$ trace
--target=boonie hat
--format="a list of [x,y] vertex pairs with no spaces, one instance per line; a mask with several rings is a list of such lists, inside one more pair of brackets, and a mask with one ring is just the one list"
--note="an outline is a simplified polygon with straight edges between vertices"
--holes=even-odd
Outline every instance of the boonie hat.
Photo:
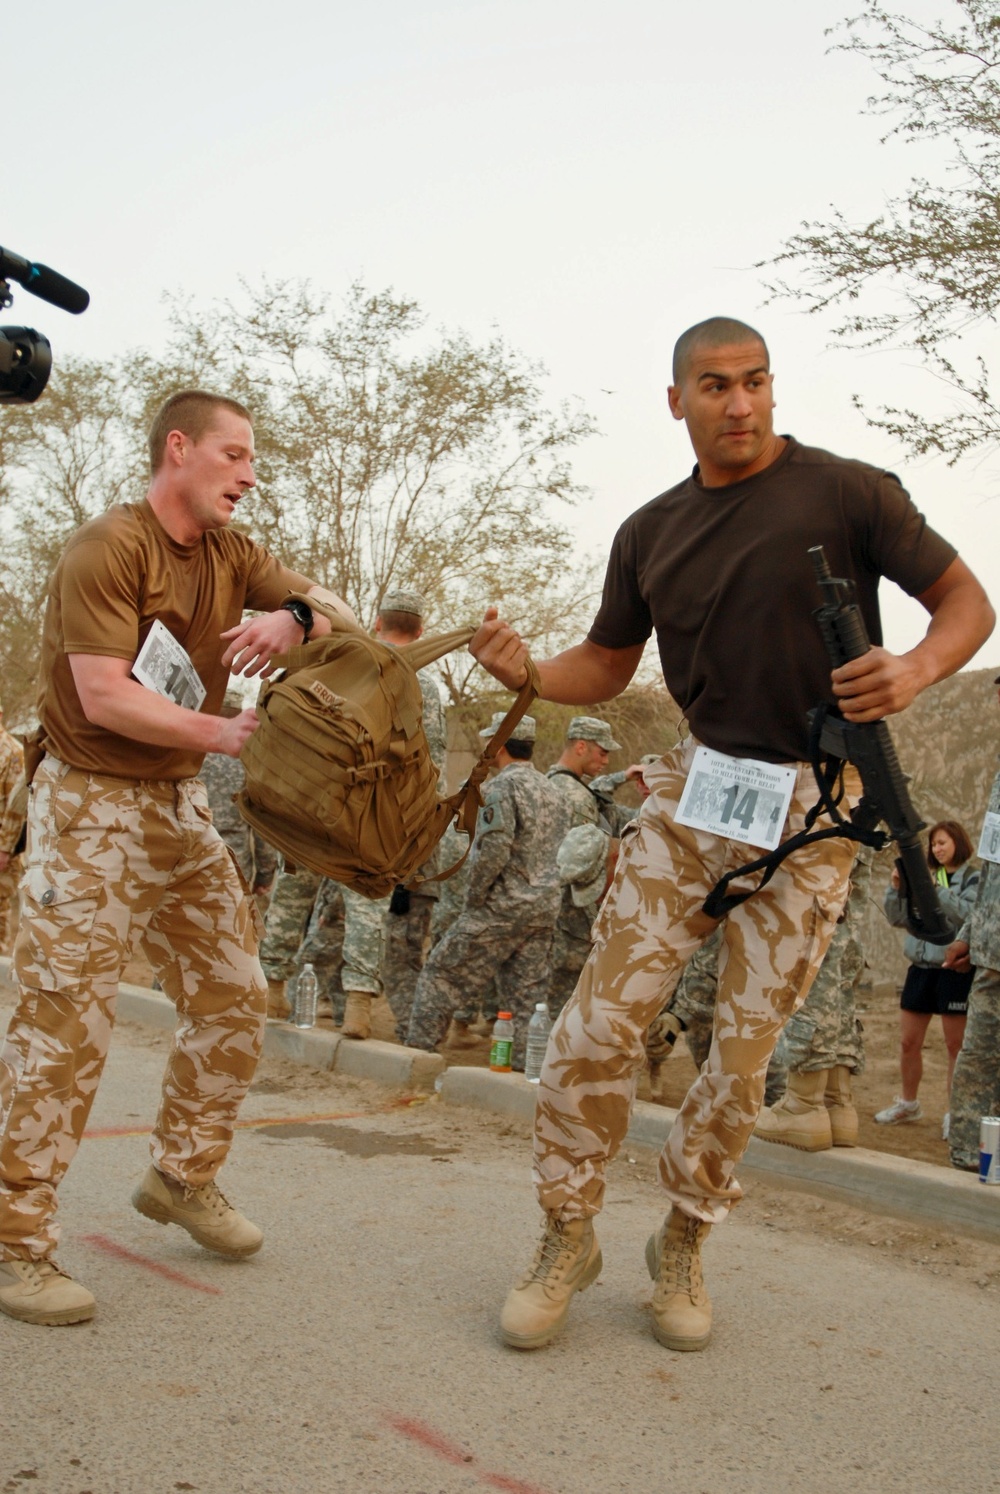
[[603,892],[607,876],[607,858],[610,842],[608,834],[595,825],[585,824],[571,829],[562,840],[557,853],[557,866],[561,883],[569,887],[574,905],[583,907],[596,901]]
[[[535,718],[529,715],[525,715],[509,734],[508,740],[527,742],[534,742],[536,738],[536,723]],[[493,736],[503,722],[507,713],[502,710],[494,713],[488,726],[483,728],[479,732],[479,736],[485,739]]]
[[396,612],[412,614],[420,618],[424,616],[426,608],[425,599],[422,594],[414,590],[399,589],[386,592],[382,600],[379,610],[380,614],[388,612]]
[[585,716],[577,716],[572,718],[567,729],[566,740],[592,740],[600,747],[609,752],[620,749],[620,744],[613,738],[609,724],[600,718]]

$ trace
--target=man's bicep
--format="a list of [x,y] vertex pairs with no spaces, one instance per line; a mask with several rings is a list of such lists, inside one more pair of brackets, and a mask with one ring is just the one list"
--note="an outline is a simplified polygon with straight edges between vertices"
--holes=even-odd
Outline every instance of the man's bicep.
[[83,653],[67,653],[68,661],[84,713],[90,718],[90,709],[99,701],[119,693],[122,687],[130,678],[131,664],[129,660],[106,655]]

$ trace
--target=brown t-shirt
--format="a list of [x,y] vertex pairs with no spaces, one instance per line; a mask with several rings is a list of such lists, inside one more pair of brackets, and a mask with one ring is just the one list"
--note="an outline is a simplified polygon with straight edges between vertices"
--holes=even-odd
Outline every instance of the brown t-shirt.
[[644,642],[655,629],[665,682],[699,740],[722,753],[779,762],[801,760],[808,755],[806,718],[809,708],[832,698],[829,660],[813,613],[822,601],[807,550],[822,544],[833,575],[852,579],[872,644],[882,642],[876,589],[883,574],[914,596],[932,586],[956,556],[955,549],[929,527],[893,474],[801,445],[790,438],[781,456],[766,470],[731,486],[705,489],[694,474],[631,515],[618,531],[612,549],[600,608],[588,636],[597,645],[618,649]]
[[201,712],[219,713],[230,673],[220,663],[224,647],[219,634],[239,622],[245,609],[275,610],[292,590],[305,591],[315,583],[285,567],[243,532],[227,529],[209,532],[193,545],[182,545],[167,535],[147,502],[117,506],[80,528],[71,538],[51,578],[43,633],[38,702],[43,748],[74,768],[133,779],[181,779],[198,774],[202,753],[140,743],[89,723],[83,712],[68,659],[69,654],[92,654],[134,660],[153,622],[158,618],[187,651],[207,692]]

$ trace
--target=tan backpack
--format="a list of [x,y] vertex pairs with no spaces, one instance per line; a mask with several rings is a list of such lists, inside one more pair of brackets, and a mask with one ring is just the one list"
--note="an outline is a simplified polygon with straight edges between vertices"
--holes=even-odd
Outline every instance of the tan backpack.
[[428,858],[451,821],[472,835],[482,798],[479,788],[499,750],[540,689],[537,672],[529,660],[529,678],[462,788],[447,798],[438,797],[438,770],[431,757],[422,724],[422,697],[415,671],[470,640],[475,629],[467,628],[399,646],[387,646],[312,597],[300,598],[330,620],[332,633],[295,648],[272,662],[285,674],[264,684],[256,706],[260,724],[241,750],[247,784],[236,800],[242,817],[294,865],[300,865],[376,899],[411,879]]

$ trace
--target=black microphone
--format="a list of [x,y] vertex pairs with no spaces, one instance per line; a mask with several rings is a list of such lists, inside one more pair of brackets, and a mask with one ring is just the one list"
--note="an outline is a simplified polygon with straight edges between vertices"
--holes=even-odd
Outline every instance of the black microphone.
[[57,307],[73,314],[80,314],[88,308],[90,298],[86,290],[44,265],[31,262],[10,251],[0,247],[0,279],[12,279],[36,296]]

